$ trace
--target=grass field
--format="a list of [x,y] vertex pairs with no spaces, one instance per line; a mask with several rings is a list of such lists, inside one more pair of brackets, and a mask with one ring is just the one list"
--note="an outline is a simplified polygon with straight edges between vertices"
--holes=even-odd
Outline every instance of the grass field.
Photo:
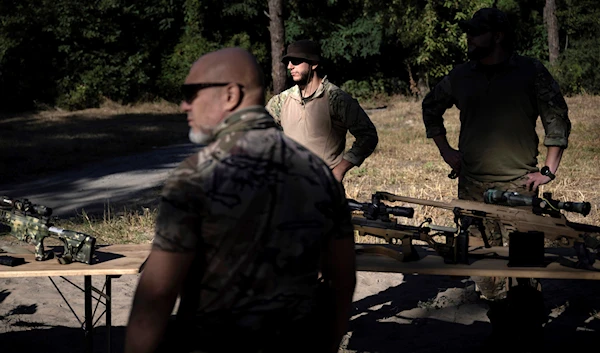
[[[184,117],[173,104],[163,103],[133,107],[107,106],[102,108],[77,112],[46,111],[35,114],[0,117],[0,129],[5,133],[0,142],[0,158],[5,168],[1,171],[2,183],[30,180],[57,170],[76,168],[80,165],[119,155],[135,153],[157,146],[186,142],[188,127]],[[426,138],[421,116],[420,102],[399,97],[387,101],[388,109],[369,112],[378,130],[380,141],[376,151],[361,166],[350,171],[344,182],[348,197],[364,202],[369,201],[374,191],[385,191],[400,195],[440,201],[450,201],[455,197],[457,181],[448,178],[449,167],[444,163],[432,141]],[[586,217],[571,213],[567,214],[569,221],[600,225],[600,101],[600,96],[577,96],[567,98],[572,126],[569,148],[565,152],[555,181],[541,187],[541,192],[552,192],[555,199],[566,201],[589,201],[592,205],[591,214]],[[156,210],[151,208],[133,208],[124,212],[107,209],[103,217],[91,218],[84,214],[74,219],[60,221],[60,226],[85,232],[97,237],[100,243],[148,242],[152,237]],[[414,205],[415,217],[402,222],[417,225],[428,215],[439,225],[453,225],[449,211]],[[454,107],[444,115],[450,143],[456,147],[459,127],[458,112]],[[546,149],[540,142],[539,166],[543,165]],[[538,134],[543,142],[543,129],[538,121]],[[357,242],[374,240],[357,238]],[[354,140],[349,136],[348,147]]]

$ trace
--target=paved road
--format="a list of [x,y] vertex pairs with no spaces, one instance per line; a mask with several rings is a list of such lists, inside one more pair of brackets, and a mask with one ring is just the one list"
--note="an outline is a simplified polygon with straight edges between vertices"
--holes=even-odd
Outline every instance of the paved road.
[[15,199],[29,199],[32,203],[45,205],[53,209],[53,215],[61,217],[75,215],[83,210],[89,214],[103,212],[107,205],[114,206],[131,204],[137,197],[143,202],[145,193],[160,187],[172,169],[187,156],[197,151],[200,147],[191,143],[160,148],[147,152],[135,155],[115,158],[110,160],[65,171],[31,182],[19,184],[0,185],[0,194]]

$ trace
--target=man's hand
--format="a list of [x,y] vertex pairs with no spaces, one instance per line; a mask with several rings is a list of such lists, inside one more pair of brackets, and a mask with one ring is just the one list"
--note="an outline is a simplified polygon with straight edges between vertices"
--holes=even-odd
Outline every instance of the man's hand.
[[433,139],[440,152],[440,154],[444,160],[452,169],[458,176],[460,173],[462,162],[462,153],[459,151],[452,148],[449,144],[445,135],[434,136]]
[[548,183],[552,180],[550,177],[543,175],[539,172],[533,172],[535,173],[531,173],[527,174],[528,181],[525,184],[528,190],[532,191],[537,189],[540,185],[543,185]]
[[341,162],[332,169],[332,172],[335,178],[341,183],[347,171],[354,167],[354,164],[342,158]]
[[448,148],[447,150],[440,151],[441,155],[444,160],[452,169],[452,170],[456,172],[456,174],[460,174],[462,159],[462,155],[459,151],[452,148]]

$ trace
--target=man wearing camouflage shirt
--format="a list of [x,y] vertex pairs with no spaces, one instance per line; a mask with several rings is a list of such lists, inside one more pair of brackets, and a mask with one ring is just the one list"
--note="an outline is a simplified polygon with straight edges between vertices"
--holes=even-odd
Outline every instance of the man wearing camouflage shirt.
[[[185,97],[181,107],[187,114],[192,142],[207,144],[202,150],[183,161],[168,179],[162,192],[154,242],[136,291],[126,335],[126,352],[336,352],[349,320],[355,282],[354,241],[350,213],[342,187],[322,160],[284,134],[264,107],[264,88],[261,70],[252,54],[240,48],[228,48],[204,55],[194,63],[182,89]],[[180,300],[175,321],[168,322],[178,295]],[[329,294],[319,298],[320,291]]]
[[[355,99],[333,84],[328,81],[327,77],[320,74],[321,69],[318,65],[321,60],[319,44],[309,40],[300,40],[289,45],[286,54],[282,59],[287,66],[294,81],[297,85],[271,98],[266,107],[276,121],[282,126],[284,133],[306,147],[326,162],[338,181],[342,182],[347,171],[355,166],[359,166],[374,150],[378,142],[378,136],[374,125]],[[354,136],[355,140],[350,150],[344,153],[346,142],[346,135],[348,131]]]
[[[564,150],[567,146],[571,126],[565,101],[556,82],[544,66],[538,60],[513,54],[513,32],[504,13],[494,8],[485,8],[476,12],[470,20],[461,22],[460,26],[467,34],[469,62],[456,66],[422,101],[423,116],[427,137],[434,140],[444,160],[458,176],[458,198],[483,202],[483,193],[490,188],[516,192],[528,196],[537,195],[539,186],[547,183],[554,179]],[[504,278],[484,277],[473,277],[484,297],[491,300],[489,316],[496,333],[501,337],[506,334],[508,308],[517,308],[518,297],[531,297],[534,304],[528,305],[519,321],[523,325],[531,324],[526,331],[530,333],[539,332],[543,318],[537,321],[544,308],[540,309],[541,293],[529,291],[525,288],[540,287],[535,279],[518,279],[518,290],[508,290],[512,282]],[[442,116],[454,104],[460,111],[460,129],[458,150],[453,149],[448,142]],[[544,145],[548,148],[543,169],[537,167],[538,139],[535,127],[539,115],[545,131]],[[498,224],[486,224],[492,245],[507,245],[507,232]],[[518,331],[518,325],[513,325],[513,334],[525,333]],[[533,311],[528,319],[525,313],[528,309]]]

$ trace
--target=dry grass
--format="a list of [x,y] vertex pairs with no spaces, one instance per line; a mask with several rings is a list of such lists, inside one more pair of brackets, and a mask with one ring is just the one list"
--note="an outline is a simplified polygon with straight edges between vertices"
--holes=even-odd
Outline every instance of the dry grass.
[[[397,99],[388,110],[372,112],[370,116],[379,131],[380,141],[376,151],[359,167],[351,170],[344,181],[348,197],[362,202],[369,201],[372,193],[376,191],[385,191],[400,195],[447,202],[456,198],[457,180],[452,180],[447,177],[450,169],[442,159],[433,141],[426,138],[421,116],[421,103]],[[571,212],[567,216],[570,221],[596,225],[600,225],[600,189],[597,184],[600,178],[600,96],[577,96],[567,99],[572,127],[569,147],[565,150],[556,180],[540,188],[540,192],[552,192],[553,198],[564,201],[589,201],[592,205],[592,212],[586,217]],[[415,207],[415,219],[402,221],[403,223],[418,224],[427,216],[432,218],[436,225],[453,225],[450,211],[398,202],[392,205]],[[453,108],[444,115],[449,143],[456,148],[458,142],[459,122],[459,110]],[[545,159],[546,149],[543,145],[543,128],[539,119],[537,129],[540,140],[538,165],[542,166]],[[357,242],[374,241],[370,236],[365,239],[357,238]]]
[[[10,143],[3,139],[0,148],[6,152],[10,144],[15,151],[23,148],[34,153],[37,162],[50,153],[53,164],[69,167],[99,159],[149,148],[154,145],[166,144],[187,138],[187,125],[173,105],[163,105],[132,107],[106,107],[102,109],[71,113],[57,112],[45,112],[35,115],[4,118],[0,123],[5,132],[11,118],[14,125],[9,130],[14,136],[31,134],[32,138],[25,141],[14,140]],[[441,159],[433,141],[427,139],[421,117],[421,102],[397,97],[386,102],[388,109],[369,112],[381,138],[377,150],[361,166],[350,171],[344,182],[348,197],[362,202],[369,201],[374,191],[385,191],[400,195],[440,201],[449,201],[455,198],[457,181],[446,178],[450,168]],[[575,214],[567,214],[570,221],[600,225],[600,190],[597,186],[600,179],[600,96],[578,96],[567,99],[573,127],[569,147],[565,152],[555,181],[542,187],[541,191],[552,192],[555,199],[566,201],[589,201],[592,205],[592,213],[586,217]],[[104,217],[92,218],[84,214],[70,220],[60,220],[57,225],[95,235],[101,243],[147,242],[152,238],[156,209],[131,209],[118,212],[107,207]],[[410,224],[418,224],[426,217],[432,217],[436,225],[453,225],[450,212],[429,207],[396,203],[395,205],[415,207],[415,218],[401,221]],[[446,113],[445,118],[449,141],[454,147],[457,143],[459,126],[458,111],[453,108]],[[50,171],[45,167],[28,166],[24,171],[35,170]],[[356,242],[375,242],[373,237],[359,237]],[[540,142],[540,164],[545,159],[545,149]],[[50,150],[46,143],[61,149],[61,154]],[[538,134],[543,137],[543,129],[538,121]],[[104,150],[97,153],[90,154],[90,150]],[[354,140],[349,136],[348,146]],[[8,159],[3,152],[4,163]]]

